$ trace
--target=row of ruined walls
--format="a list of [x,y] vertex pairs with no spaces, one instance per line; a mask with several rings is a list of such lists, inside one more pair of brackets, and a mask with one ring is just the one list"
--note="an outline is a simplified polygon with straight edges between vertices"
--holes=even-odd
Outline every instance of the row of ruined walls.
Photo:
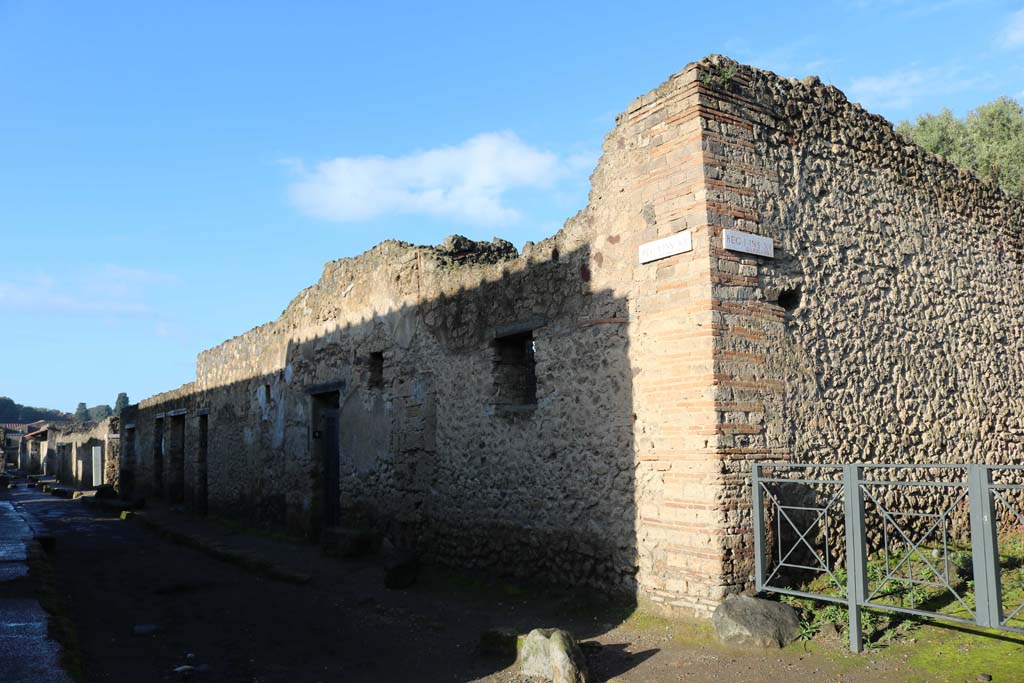
[[[48,430],[47,439],[41,443],[47,459],[45,468],[46,474],[55,476],[62,484],[87,489],[105,485],[121,490],[121,453],[119,427],[119,418],[111,417],[98,422],[72,426],[62,429],[52,427]],[[102,481],[96,480],[94,476],[94,457],[99,457]]]
[[[814,81],[800,83],[712,58],[694,64],[628,106],[606,138],[587,206],[552,238],[516,253],[505,243],[471,243],[456,238],[434,248],[386,242],[359,257],[329,262],[319,282],[298,295],[278,319],[199,355],[196,382],[140,403],[132,417],[132,477],[140,491],[154,488],[154,461],[174,456],[186,501],[201,494],[212,512],[311,530],[319,516],[316,396],[336,391],[341,419],[338,498],[347,520],[364,520],[441,560],[632,592],[661,606],[708,614],[726,594],[749,588],[753,564],[748,469],[751,461],[1021,461],[1020,203],[900,140],[886,123]],[[536,345],[536,404],[515,411],[495,400],[495,338],[529,330]],[[758,258],[721,249],[723,228],[774,238],[776,258]],[[636,257],[640,244],[689,230],[693,250],[641,265]],[[375,379],[374,353],[383,353],[383,376]],[[181,436],[166,436],[174,419]],[[165,437],[154,436],[159,415]]]
[[[387,242],[360,258],[328,265],[320,283],[302,294],[276,323],[256,329],[202,356],[196,384],[142,403],[131,417],[138,468],[133,477],[140,493],[155,482],[155,451],[162,462],[162,493],[171,498],[177,466],[187,483],[199,476],[195,455],[200,417],[207,421],[206,501],[212,515],[245,516],[254,523],[284,524],[300,534],[314,532],[319,522],[319,478],[323,476],[315,445],[317,395],[336,391],[340,418],[340,496],[343,524],[365,523],[438,559],[631,591],[635,588],[634,495],[628,341],[621,324],[584,325],[586,313],[615,307],[614,297],[588,287],[584,250],[559,250],[554,244],[538,246],[534,258],[490,263],[450,263],[447,252]],[[510,407],[495,404],[493,339],[507,330],[533,332],[537,381],[536,404]],[[369,357],[382,352],[383,372],[379,382],[370,381]],[[170,425],[182,420],[186,447],[180,452]],[[191,503],[195,496],[190,482],[181,502]],[[608,311],[602,317],[623,317],[624,311]]]
[[[713,495],[711,477],[698,463],[714,447],[705,434],[712,417],[703,377],[710,375],[710,311],[692,301],[709,297],[707,240],[697,238],[695,251],[641,267],[637,259],[639,244],[706,224],[705,213],[693,205],[700,180],[698,120],[691,115],[666,136],[651,129],[651,107],[682,116],[696,94],[690,78],[676,79],[632,105],[605,140],[604,154],[592,177],[590,203],[555,236],[518,253],[505,242],[473,243],[458,237],[432,248],[387,241],[361,256],[328,263],[318,283],[300,293],[278,319],[200,354],[195,383],[144,401],[126,413],[126,464],[138,495],[177,496],[168,473],[183,481],[182,502],[220,514],[314,533],[325,501],[318,499],[324,469],[318,458],[320,397],[337,392],[340,423],[339,491],[343,523],[371,523],[400,543],[414,544],[434,560],[645,596],[690,609],[707,609],[715,603],[706,568],[715,561],[706,523],[685,520],[686,507],[666,496],[666,478],[677,456],[695,465],[702,501]],[[530,331],[536,381],[535,405],[505,406],[495,385],[496,338]],[[373,354],[382,354],[383,377],[373,378]],[[205,427],[205,466],[197,453]]]
[[[244,512],[256,521],[282,522],[301,532],[317,526],[319,464],[316,460],[314,396],[337,390],[341,420],[340,499],[344,521],[368,521],[400,542],[414,544],[434,559],[634,593],[637,573],[635,471],[628,307],[622,289],[632,282],[599,282],[588,233],[594,217],[583,213],[557,238],[525,248],[523,256],[497,242],[489,246],[453,239],[436,249],[386,242],[360,257],[328,263],[319,283],[301,293],[278,320],[232,340],[200,356],[196,383],[179,394],[142,403],[134,419],[138,453],[152,453],[154,415],[200,406],[208,411],[209,456],[206,475],[211,513]],[[508,406],[495,401],[495,338],[526,331],[532,333],[537,397],[534,405]],[[369,357],[382,352],[384,374],[376,387],[370,380]],[[139,482],[151,481],[145,456],[136,474]]]

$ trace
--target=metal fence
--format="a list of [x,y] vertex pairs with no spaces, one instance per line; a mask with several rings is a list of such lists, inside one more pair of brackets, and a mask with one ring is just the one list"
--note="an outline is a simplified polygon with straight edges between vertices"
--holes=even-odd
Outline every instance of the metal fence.
[[855,653],[863,650],[862,609],[870,608],[1024,633],[1024,466],[880,464],[822,465],[771,462],[752,465],[753,522],[755,541],[755,577],[757,590],[835,603],[848,608],[850,647]]

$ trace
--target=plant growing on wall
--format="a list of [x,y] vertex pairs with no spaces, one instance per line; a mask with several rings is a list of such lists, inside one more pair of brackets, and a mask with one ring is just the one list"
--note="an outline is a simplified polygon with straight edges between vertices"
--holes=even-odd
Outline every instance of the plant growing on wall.
[[738,63],[732,60],[723,57],[718,63],[708,64],[698,72],[698,80],[707,87],[715,87],[724,88],[730,84],[738,71]]

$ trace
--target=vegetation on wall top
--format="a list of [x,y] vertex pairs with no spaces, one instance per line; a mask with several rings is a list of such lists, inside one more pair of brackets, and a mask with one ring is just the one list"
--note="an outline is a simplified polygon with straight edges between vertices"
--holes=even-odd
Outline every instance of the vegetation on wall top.
[[914,124],[904,120],[896,128],[898,133],[929,151],[942,156],[953,163],[999,185],[1008,195],[1024,199],[1024,108],[1013,98],[1001,97],[970,112],[962,119],[957,119],[948,108],[939,113],[919,116]]

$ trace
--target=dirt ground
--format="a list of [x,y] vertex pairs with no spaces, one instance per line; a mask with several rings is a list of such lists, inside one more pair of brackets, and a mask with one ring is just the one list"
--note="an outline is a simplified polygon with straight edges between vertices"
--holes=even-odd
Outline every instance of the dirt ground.
[[[721,681],[735,683],[914,681],[942,680],[912,667],[913,650],[897,649],[882,656],[845,654],[842,646],[794,645],[780,651],[736,650],[718,645],[707,625],[656,618],[628,604],[609,603],[590,595],[552,588],[524,588],[478,575],[426,568],[413,588],[395,591],[384,588],[381,561],[375,557],[354,561],[323,558],[313,546],[279,539],[251,538],[259,552],[277,552],[292,568],[310,575],[310,582],[300,585],[271,579],[160,536],[136,520],[125,521],[91,510],[77,501],[55,498],[23,488],[3,493],[48,525],[57,542],[52,558],[56,588],[75,628],[82,681],[95,682],[199,681],[263,683],[431,681],[519,682],[512,659],[483,655],[478,648],[482,631],[499,626],[525,632],[533,628],[556,626],[571,630],[579,639],[599,642],[586,648],[593,682]],[[240,534],[226,540],[239,543]]]

